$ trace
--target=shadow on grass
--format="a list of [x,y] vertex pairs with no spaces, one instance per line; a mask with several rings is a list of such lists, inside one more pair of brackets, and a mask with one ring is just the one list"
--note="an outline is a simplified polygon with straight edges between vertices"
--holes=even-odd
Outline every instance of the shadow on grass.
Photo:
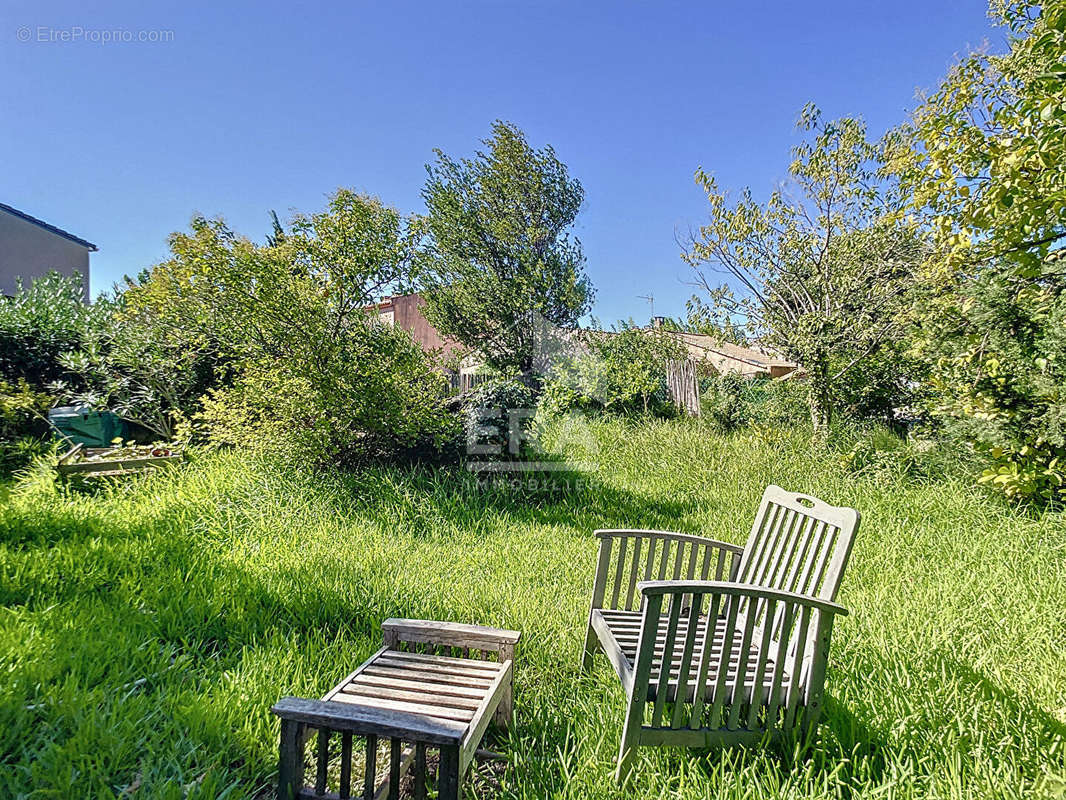
[[[0,581],[0,598],[7,634],[0,630],[0,665],[6,676],[0,695],[0,762],[12,767],[0,779],[0,796],[24,796],[32,790],[64,797],[70,775],[82,775],[83,796],[113,795],[124,786],[141,785],[149,795],[175,783],[186,786],[185,796],[211,796],[220,789],[210,775],[253,785],[274,769],[275,734],[260,735],[274,726],[268,707],[291,683],[334,679],[300,667],[322,656],[309,650],[347,641],[355,653],[367,648],[380,611],[359,605],[342,592],[299,591],[299,569],[286,582],[272,582],[225,555],[217,544],[182,528],[175,520],[189,520],[188,508],[180,503],[159,503],[146,518],[123,526],[111,514],[84,506],[59,507],[40,513],[6,513],[0,539],[4,580]],[[269,671],[260,678],[260,698],[221,708],[219,698],[232,696],[233,675],[255,659],[265,660]],[[373,580],[358,563],[349,568],[353,582]],[[259,734],[234,733],[243,725],[251,725]]]
[[460,526],[480,517],[495,516],[509,521],[569,527],[586,527],[589,533],[600,527],[652,527],[675,529],[695,510],[696,504],[690,499],[666,499],[653,495],[636,494],[603,481],[596,472],[565,468],[565,462],[556,457],[540,457],[541,463],[557,463],[563,468],[525,471],[511,468],[505,463],[496,471],[475,473],[458,466],[404,470],[377,469],[342,479],[348,497],[354,505],[367,496],[380,505],[402,507],[418,504],[433,511],[433,516]]

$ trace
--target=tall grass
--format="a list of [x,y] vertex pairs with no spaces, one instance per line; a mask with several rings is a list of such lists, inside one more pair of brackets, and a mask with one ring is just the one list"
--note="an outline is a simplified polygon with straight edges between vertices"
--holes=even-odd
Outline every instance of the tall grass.
[[375,469],[351,476],[316,476],[222,454],[201,458],[180,471],[88,492],[65,491],[38,477],[11,491],[0,510],[0,797],[260,797],[272,791],[278,729],[267,709],[281,695],[319,696],[378,645],[382,618],[412,616],[489,623],[523,630],[516,676],[517,728],[499,747],[510,755],[501,791],[474,781],[475,793],[503,797],[613,797],[611,767],[619,743],[622,691],[602,656],[591,676],[578,677],[577,666],[595,559],[594,527],[668,527],[742,543],[764,484],[774,482],[861,509],[864,519],[839,600],[853,612],[836,629],[828,681],[827,719],[817,743],[797,752],[642,750],[627,795],[646,797],[1062,797],[1066,791],[1066,528],[1064,515],[1025,516],[957,480],[916,481],[890,471],[848,472],[836,457],[810,458],[803,437],[715,436],[694,422],[596,421],[584,438],[550,430],[545,442],[596,467],[576,489],[533,493],[480,489],[458,469]]

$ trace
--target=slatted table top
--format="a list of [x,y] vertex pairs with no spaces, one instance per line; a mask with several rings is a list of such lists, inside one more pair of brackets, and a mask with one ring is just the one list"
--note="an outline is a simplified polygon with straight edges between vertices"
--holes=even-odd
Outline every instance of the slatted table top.
[[493,698],[500,683],[509,678],[512,663],[433,655],[382,648],[379,652],[324,696],[322,700],[357,705],[412,716],[412,722],[429,718],[456,722],[471,726],[475,719],[483,715]]

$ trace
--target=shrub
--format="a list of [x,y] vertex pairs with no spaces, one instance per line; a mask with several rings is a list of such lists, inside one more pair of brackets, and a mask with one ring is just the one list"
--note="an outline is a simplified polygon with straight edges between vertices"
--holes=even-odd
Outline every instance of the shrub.
[[966,480],[974,468],[974,452],[963,443],[944,437],[901,436],[892,429],[880,423],[873,424],[844,422],[834,431],[840,462],[847,472],[859,475],[880,476],[893,480],[929,481],[955,477]]
[[576,389],[566,381],[550,378],[543,382],[541,394],[537,402],[538,414],[542,414],[547,418],[565,414],[578,407],[582,404],[582,397]]
[[642,329],[630,322],[619,324],[611,331],[596,329],[583,333],[575,351],[552,366],[546,380],[551,396],[547,404],[559,404],[560,411],[575,407],[600,408],[608,410],[651,412],[669,417],[674,411],[666,384],[666,372],[670,361],[686,357],[684,347],[675,337],[664,331]]
[[61,356],[60,361],[69,373],[79,380],[65,392],[66,399],[98,409],[107,408],[155,437],[172,440],[181,421],[189,419],[200,408],[200,399],[209,389],[221,386],[227,378],[226,363],[213,348],[203,347],[190,332],[171,329],[161,323],[161,317],[136,307],[140,285],[130,280],[128,291],[114,300],[115,311],[106,325],[92,332],[79,350]]
[[983,47],[961,58],[898,134],[892,167],[902,175],[913,209],[921,215],[934,245],[926,272],[930,283],[926,295],[915,303],[920,327],[914,350],[927,357],[939,397],[934,411],[986,459],[981,482],[1013,499],[1049,504],[1066,502],[1066,251],[1066,218],[1063,201],[1066,191],[1066,106],[1063,101],[1063,64],[1066,57],[1066,6],[1059,0],[1048,2],[993,2],[989,14],[1002,29],[1005,50]]
[[748,425],[753,421],[757,402],[752,379],[733,374],[708,376],[700,381],[701,414],[710,425],[719,432],[726,433]]
[[432,369],[422,351],[406,332],[366,318],[349,326],[332,341],[329,360],[318,362],[297,351],[290,359],[276,361],[266,358],[244,361],[233,385],[209,391],[195,420],[205,427],[212,441],[311,463],[315,466],[348,466],[415,448],[440,447],[448,437],[450,419],[443,406],[444,378]]
[[[133,312],[129,307],[126,294],[102,295],[91,305],[85,302],[81,277],[53,273],[33,281],[28,289],[20,285],[14,298],[0,304],[0,376],[10,381],[24,380],[37,390],[47,390],[51,396],[48,405],[70,402],[113,411],[156,437],[171,439],[177,419],[195,409],[198,397],[213,383],[214,363],[193,341],[174,337],[160,328],[158,314]],[[139,287],[130,280],[134,296]]]
[[762,425],[779,427],[783,426],[806,425],[810,423],[810,411],[807,397],[808,389],[802,380],[794,378],[762,380],[755,384],[755,393],[756,405],[753,411],[753,418],[755,422]]
[[834,389],[833,404],[842,417],[852,421],[871,421],[899,427],[911,426],[925,421],[927,416],[919,410],[924,402],[927,386],[923,380],[926,371],[922,364],[906,353],[903,339],[882,346],[878,351],[867,356],[841,377]]
[[747,377],[732,373],[722,375],[714,375],[701,379],[701,414],[712,427],[723,433],[749,426],[760,426],[770,428],[801,426],[809,423],[809,409],[806,386],[795,380],[773,380],[762,377]]
[[966,282],[956,303],[926,322],[920,341],[929,360],[935,391],[933,411],[951,435],[970,443],[985,460],[979,482],[1011,498],[1044,504],[1066,501],[1066,314],[1066,260],[1061,263],[1038,264],[1027,270],[1007,262],[985,265],[977,276]]
[[48,449],[48,437],[47,411],[52,405],[52,397],[31,387],[23,377],[13,382],[0,380],[0,474],[7,474],[26,465],[32,458]]
[[507,454],[516,455],[510,448],[512,428],[523,441],[528,430],[536,402],[532,390],[522,382],[514,378],[489,381],[478,386],[466,396],[463,404],[464,416],[466,454],[481,457]]
[[277,236],[270,246],[259,246],[231,232],[221,220],[194,219],[191,233],[171,236],[172,257],[155,268],[130,301],[137,314],[155,316],[169,343],[185,343],[225,362],[233,382],[210,390],[196,419],[211,441],[283,454],[317,465],[347,465],[412,448],[437,447],[453,433],[454,421],[444,408],[444,380],[407,332],[379,322],[368,306],[378,294],[404,279],[412,247],[399,214],[371,198],[340,189],[322,213],[295,219],[291,233]]
[[67,276],[52,272],[31,282],[28,287],[19,282],[13,297],[0,300],[0,378],[10,381],[26,380],[32,386],[41,391],[56,381],[77,381],[77,376],[70,375],[61,358],[65,353],[79,349],[97,329],[105,325],[112,311],[112,304],[103,296],[94,304],[87,304],[80,275]]
[[993,488],[1013,500],[1038,500],[1046,503],[1066,500],[1066,448],[1054,446],[1045,441],[1037,445],[1024,445],[1014,450],[981,442],[976,450],[985,456],[986,461],[978,480],[979,484]]

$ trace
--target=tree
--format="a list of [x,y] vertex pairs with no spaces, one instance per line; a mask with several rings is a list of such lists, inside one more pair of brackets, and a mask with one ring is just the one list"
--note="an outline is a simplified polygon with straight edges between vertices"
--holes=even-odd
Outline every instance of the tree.
[[[889,212],[899,203],[892,186],[879,178],[878,148],[867,140],[863,121],[847,118],[824,124],[816,107],[806,107],[799,122],[810,137],[793,149],[790,191],[776,190],[765,204],[756,203],[749,189],[731,206],[711,175],[700,167],[695,178],[705,188],[710,204],[710,219],[690,241],[682,256],[696,271],[697,283],[709,297],[701,308],[711,314],[711,322],[724,331],[742,321],[750,335],[803,365],[808,374],[810,414],[815,437],[822,440],[827,435],[836,383],[895,337],[903,325],[898,312],[922,254],[922,244],[913,227]],[[714,284],[705,267],[732,280],[735,286]]]
[[1066,244],[1066,1],[1052,0],[1044,3],[992,2],[991,14],[1009,34],[1006,53],[974,52],[962,59],[894,137],[896,145],[891,163],[912,195],[912,208],[928,226],[935,245],[925,268],[925,302],[921,310],[915,351],[928,361],[937,395],[936,412],[986,454],[990,462],[982,478],[1012,497],[1051,500],[1066,495]]
[[697,296],[692,296],[686,303],[686,319],[683,326],[677,325],[678,329],[697,334],[711,336],[723,342],[744,346],[749,345],[745,325],[732,320],[721,321],[716,311],[709,308],[705,302]]
[[172,257],[154,268],[148,280],[127,294],[132,310],[150,315],[178,341],[219,355],[227,364],[232,380],[208,392],[201,417],[214,441],[270,450],[317,464],[349,464],[446,436],[449,422],[442,406],[443,380],[407,332],[380,322],[367,307],[380,293],[406,281],[413,244],[403,217],[376,199],[342,189],[333,195],[325,212],[295,216],[282,240],[274,246],[260,246],[234,233],[220,220],[193,219],[191,232],[171,235]]
[[[60,361],[74,379],[67,381],[67,398],[78,404],[111,411],[165,440],[173,440],[182,420],[186,420],[199,409],[201,395],[220,382],[226,372],[224,363],[211,351],[197,347],[191,339],[177,336],[174,330],[160,325],[157,315],[143,309],[137,310],[127,302],[128,297],[136,296],[139,283],[127,277],[126,292],[116,292],[111,302],[112,311],[109,317],[91,331],[77,349],[64,354]],[[140,280],[148,280],[148,274],[143,274]]]
[[593,290],[585,272],[581,243],[569,233],[583,201],[583,190],[549,146],[537,151],[530,147],[523,133],[512,124],[496,121],[490,137],[472,159],[453,160],[438,149],[436,164],[427,165],[428,178],[423,191],[427,212],[422,222],[428,235],[420,281],[426,297],[424,314],[441,333],[480,353],[488,365],[503,372],[532,376],[545,334],[554,329],[571,329],[591,305]]
[[578,339],[582,346],[582,351],[558,360],[548,374],[556,395],[567,389],[574,399],[594,402],[606,409],[629,408],[639,401],[644,412],[648,413],[653,395],[664,386],[669,362],[687,357],[686,348],[676,333],[663,329],[642,329],[630,321],[616,324],[610,332],[597,327],[582,332]]
[[1009,50],[1001,55],[981,50],[970,54],[955,66],[934,94],[928,97],[896,135],[892,166],[901,175],[917,209],[924,211],[939,246],[935,254],[941,267],[967,269],[1005,257],[1035,278],[1043,263],[1061,263],[1061,241],[1066,238],[1066,1],[1056,0],[1039,4],[993,0],[990,14],[1008,31]]

